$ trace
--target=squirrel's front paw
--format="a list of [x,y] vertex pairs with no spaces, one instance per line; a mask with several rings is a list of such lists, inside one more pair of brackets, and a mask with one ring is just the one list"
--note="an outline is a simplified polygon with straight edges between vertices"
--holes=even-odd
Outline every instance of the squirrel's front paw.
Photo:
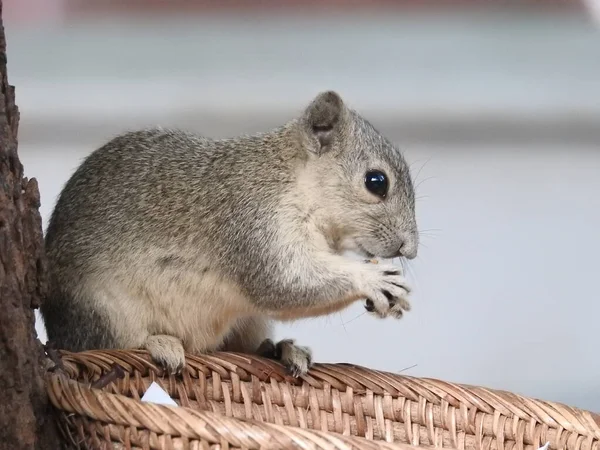
[[312,355],[309,348],[296,345],[293,339],[287,339],[280,341],[276,344],[270,339],[265,339],[261,344],[256,352],[261,356],[280,361],[284,366],[289,374],[296,378],[307,373],[312,364]]
[[403,275],[400,267],[392,265],[381,265],[377,265],[369,266],[371,276],[365,293],[367,298],[365,308],[369,312],[381,318],[391,316],[397,318],[401,318],[404,312],[410,311],[411,306],[407,298],[411,290],[406,279]]

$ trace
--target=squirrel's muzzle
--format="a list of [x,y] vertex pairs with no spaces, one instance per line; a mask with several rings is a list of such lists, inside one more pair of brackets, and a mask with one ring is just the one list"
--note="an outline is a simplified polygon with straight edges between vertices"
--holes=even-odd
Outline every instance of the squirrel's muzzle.
[[418,233],[406,233],[399,236],[399,246],[392,256],[388,256],[391,258],[404,257],[408,259],[413,259],[417,256],[418,248]]

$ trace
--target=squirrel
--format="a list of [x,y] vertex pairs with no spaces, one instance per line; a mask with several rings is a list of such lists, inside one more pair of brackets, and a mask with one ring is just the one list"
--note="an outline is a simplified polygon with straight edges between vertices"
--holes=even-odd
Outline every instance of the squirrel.
[[398,264],[370,264],[347,256],[348,250],[368,258],[416,258],[419,236],[415,216],[415,195],[409,167],[400,151],[333,90],[319,93],[299,116],[268,132],[247,136],[215,140],[184,131],[159,127],[122,133],[86,157],[61,191],[46,230],[45,243],[49,272],[49,291],[41,310],[50,343],[69,351],[136,348],[146,349],[154,361],[169,373],[179,373],[185,367],[185,351],[194,354],[216,351],[252,353],[279,360],[294,378],[305,374],[312,364],[311,350],[288,338],[275,344],[271,338],[273,320],[286,321],[331,314],[361,299],[369,312],[379,317],[401,317],[409,308],[410,287]]

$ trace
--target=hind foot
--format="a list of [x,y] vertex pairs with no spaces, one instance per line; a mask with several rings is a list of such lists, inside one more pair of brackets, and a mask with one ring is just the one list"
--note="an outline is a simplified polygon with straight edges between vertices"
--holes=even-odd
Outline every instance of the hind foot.
[[297,346],[292,339],[281,340],[276,345],[271,339],[267,339],[262,342],[257,351],[260,356],[279,361],[283,364],[289,374],[296,378],[307,373],[312,364],[312,356],[311,351],[308,347]]

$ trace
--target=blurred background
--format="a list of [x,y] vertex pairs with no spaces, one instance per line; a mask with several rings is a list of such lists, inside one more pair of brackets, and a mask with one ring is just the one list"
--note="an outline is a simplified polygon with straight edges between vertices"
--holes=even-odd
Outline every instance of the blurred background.
[[[7,36],[9,80],[15,85],[21,114],[19,149],[27,176],[39,179],[44,227],[60,189],[85,155],[126,129],[158,124],[191,129],[215,138],[264,131],[297,115],[320,90],[334,89],[404,150],[417,180],[418,218],[423,235],[419,258],[410,264],[410,275],[416,286],[412,312],[401,321],[375,319],[365,314],[362,303],[330,317],[279,326],[278,337],[294,337],[313,348],[317,361],[351,362],[379,369],[503,389],[600,411],[600,360],[597,355],[600,290],[595,284],[600,270],[600,13],[599,1],[385,1],[315,0],[311,1],[3,0]],[[41,320],[36,325],[42,341],[46,338]]]

